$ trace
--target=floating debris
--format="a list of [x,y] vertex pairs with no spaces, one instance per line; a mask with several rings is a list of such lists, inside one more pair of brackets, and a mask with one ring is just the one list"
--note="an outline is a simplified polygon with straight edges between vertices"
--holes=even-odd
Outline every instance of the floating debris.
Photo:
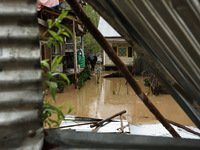
[[[78,117],[70,115],[66,115],[64,120],[61,122],[60,127],[61,130],[72,130],[77,131],[92,132],[96,132],[115,133],[130,133],[128,121],[122,119],[122,114],[126,113],[126,111],[122,111],[118,113],[111,116],[111,117],[104,119],[91,118],[83,117]],[[120,116],[120,119],[115,119],[115,120],[112,118],[119,116]]]

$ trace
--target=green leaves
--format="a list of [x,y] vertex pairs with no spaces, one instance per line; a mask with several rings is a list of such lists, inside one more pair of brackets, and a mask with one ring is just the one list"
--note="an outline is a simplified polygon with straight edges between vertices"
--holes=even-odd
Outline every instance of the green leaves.
[[43,75],[48,77],[48,81],[52,80],[56,82],[56,78],[54,78],[58,75],[60,76],[65,80],[66,80],[69,85],[70,83],[70,81],[66,74],[60,72],[58,69],[60,67],[63,57],[64,56],[56,56],[53,60],[51,65],[51,69],[48,63],[49,59],[46,59],[41,61],[41,66],[43,70],[46,67],[48,69],[45,73],[42,69],[43,73]]
[[70,106],[68,110],[68,111],[67,115],[68,114],[72,112],[74,108],[71,106]]
[[[62,36],[59,36],[61,32],[61,35],[63,33],[60,29],[57,33],[51,30],[47,31],[52,35],[53,38],[57,40],[60,44],[63,43],[63,39]],[[60,32],[60,33],[59,34],[59,32]]]
[[[58,106],[59,107],[54,106],[49,103],[48,103],[45,101],[44,100],[43,107],[42,119],[44,123],[44,124],[50,126],[48,127],[52,128],[52,124],[54,128],[59,128],[59,126],[62,120],[66,119],[65,118],[64,114],[62,112],[63,108],[67,105],[64,103]],[[73,107],[68,105],[69,107],[68,112],[67,114],[71,113],[74,108]],[[54,114],[58,115],[57,116],[57,119],[55,120],[51,118],[50,117]],[[71,121],[73,121],[72,119]]]
[[[62,60],[63,56],[57,56],[53,59],[51,67],[51,70],[49,65],[48,62],[50,60],[45,60],[41,61],[41,64],[42,68],[47,67],[48,69],[48,71],[42,75],[49,77],[48,78],[47,82],[46,80],[45,82],[48,87],[49,87],[53,100],[55,101],[55,96],[58,86],[56,82],[56,78],[55,77],[56,75],[60,75],[63,79],[67,81],[68,84],[70,84],[70,80],[68,78],[66,74],[60,72],[56,72]],[[53,79],[55,81],[50,81]]]
[[[47,86],[48,89],[49,87],[49,90],[54,101],[56,101],[56,92],[59,91],[60,89],[58,90],[58,83],[65,82],[63,81],[57,80],[56,77],[57,75],[61,76],[64,80],[66,80],[68,84],[70,84],[70,80],[68,78],[66,74],[59,72],[58,68],[60,65],[62,61],[63,56],[56,56],[53,60],[50,68],[48,61],[49,61],[49,59],[43,60],[41,61],[41,65],[42,69],[47,68],[47,71],[43,71],[43,76],[46,76],[47,78],[45,82]],[[53,127],[59,128],[59,126],[61,122],[64,118],[62,111],[64,104],[57,107],[50,104],[45,101],[47,100],[44,100],[43,111],[42,117],[44,125],[48,125],[51,128],[53,124]],[[57,116],[57,120],[54,120],[51,118],[52,114],[56,114]],[[43,96],[44,99],[47,92],[47,89],[44,89]],[[70,113],[74,108],[70,106],[69,107],[68,113]],[[66,83],[65,85],[64,83],[62,88],[65,88]]]
[[57,34],[57,33],[51,30],[48,30],[48,31],[56,40]]
[[91,71],[89,67],[87,66],[86,66],[83,71],[79,74],[78,81],[77,86],[78,84],[78,89],[80,90],[85,84],[85,83],[91,76]]
[[54,22],[50,19],[47,20],[48,26],[48,28],[51,28],[52,26],[52,22]]
[[67,37],[71,36],[66,32],[63,32],[61,33]]
[[41,64],[42,70],[45,66],[49,71],[50,69],[50,67],[48,63],[49,59],[46,59],[41,61]]
[[[62,20],[67,16],[68,12],[68,11],[63,10],[59,17],[55,19],[54,23],[51,19],[49,19],[47,20],[48,26],[48,30],[44,32],[42,36],[41,35],[41,39],[46,40],[47,40],[44,44],[51,48],[52,50],[55,47],[56,50],[58,50],[58,44],[62,44],[64,40],[63,39],[64,36],[69,37],[73,35],[71,31],[64,25],[62,24]],[[51,35],[48,37],[46,37],[47,32],[48,33]]]
[[55,72],[57,68],[58,68],[60,63],[61,63],[63,56],[58,57],[60,56],[56,56],[53,60],[51,67],[52,68],[52,72]]
[[[53,127],[58,128],[59,128],[59,126],[62,120],[64,120],[65,117],[62,112],[63,107],[58,106],[58,107],[52,105],[44,101],[43,107],[43,111],[42,118],[45,124],[48,124],[51,129],[51,126],[53,123]],[[57,120],[54,120],[50,118],[52,115],[53,114],[57,114]]]
[[66,74],[62,73],[59,73],[59,75],[63,77],[63,80],[64,78],[67,82],[69,86],[70,82],[70,81]]
[[67,16],[68,12],[68,11],[63,10],[61,14],[57,19],[58,20],[62,20]]
[[68,33],[69,33],[69,38],[71,36],[72,38],[73,35],[71,31],[72,30],[70,30],[65,26],[61,24],[59,24],[58,27],[64,29],[63,33],[64,31]]
[[[85,53],[91,53],[96,54],[102,51],[102,50],[100,46],[89,32],[87,34],[86,32],[86,36],[85,34],[83,38],[84,42],[84,45]],[[86,5],[85,7],[84,5],[84,9],[86,13],[90,18],[93,23],[94,23],[97,28],[98,25],[100,16],[99,15],[90,5]]]
[[[47,88],[49,88],[49,90],[54,101],[56,101],[56,92],[59,91],[58,89],[58,85],[60,86],[59,88],[63,88],[64,89],[66,85],[65,82],[67,81],[68,84],[70,84],[70,81],[66,75],[66,74],[59,72],[59,68],[61,65],[62,60],[63,56],[57,56],[52,60],[51,67],[48,62],[49,60],[43,60],[41,61],[41,65],[43,76],[45,76],[46,82],[45,80],[46,85],[46,89],[44,89],[43,96],[44,99],[47,92]],[[65,18],[68,13],[67,11],[62,11],[61,15],[57,18],[56,18],[54,22],[50,19],[47,20],[48,25],[48,29],[43,34],[40,39],[45,41],[43,43],[53,50],[55,49],[55,54],[57,55],[59,51],[59,45],[60,45],[64,42],[63,37],[68,37],[72,36],[72,32],[63,24],[62,25],[62,20]],[[52,125],[57,128],[59,128],[60,123],[64,118],[62,111],[64,105],[61,105],[57,107],[50,104],[46,102],[45,98],[44,100],[43,111],[42,117],[44,124],[49,126],[51,128]],[[51,118],[52,114],[57,114],[57,120],[55,120]],[[58,75],[64,79],[66,81],[59,80],[55,77]],[[73,109],[73,107],[69,107],[68,113],[70,113]],[[46,68],[48,69],[43,69]]]
[[54,101],[55,101],[55,95],[57,90],[57,86],[58,87],[56,82],[46,81],[46,83],[50,89],[51,94]]

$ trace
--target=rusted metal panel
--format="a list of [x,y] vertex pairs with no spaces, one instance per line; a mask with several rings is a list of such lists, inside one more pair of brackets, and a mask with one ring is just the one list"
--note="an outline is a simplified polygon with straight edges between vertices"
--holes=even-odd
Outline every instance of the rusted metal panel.
[[199,78],[200,70],[200,27],[200,2],[197,0],[158,0],[128,0],[124,1],[118,0],[112,0],[108,1],[104,0],[88,0],[88,3],[92,5],[116,30],[119,33],[126,39],[149,65],[174,98],[198,127],[200,128],[200,76]]
[[43,131],[41,118],[42,104],[41,74],[40,63],[40,52],[39,47],[37,18],[36,5],[36,1],[28,0],[1,0],[0,3],[0,134],[0,149],[41,149],[43,144]]

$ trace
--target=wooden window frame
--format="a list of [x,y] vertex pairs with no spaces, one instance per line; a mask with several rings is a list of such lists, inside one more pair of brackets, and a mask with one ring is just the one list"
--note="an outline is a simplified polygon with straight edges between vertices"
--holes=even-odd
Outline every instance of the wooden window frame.
[[[132,47],[127,43],[112,43],[112,47],[116,47],[116,54],[121,58],[133,58],[134,56],[134,51]],[[121,48],[126,48],[126,56],[119,56],[118,53],[119,55],[118,51],[119,53],[118,49]],[[131,47],[132,51],[132,56],[130,57],[128,56],[129,52],[129,47]],[[119,45],[119,46],[118,47],[118,45]]]
[[[117,46],[117,55],[122,58],[128,58],[128,46]],[[119,55],[118,51],[119,53],[118,49],[121,48],[126,48],[126,56],[119,56],[118,53]]]

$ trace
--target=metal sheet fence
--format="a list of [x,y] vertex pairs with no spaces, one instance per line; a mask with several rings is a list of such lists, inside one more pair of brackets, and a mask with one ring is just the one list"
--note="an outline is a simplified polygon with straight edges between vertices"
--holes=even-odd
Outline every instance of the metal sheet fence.
[[39,47],[37,19],[36,1],[28,0],[18,1],[20,0],[1,0],[0,3],[0,134],[0,149],[41,149],[43,142],[43,131],[41,118],[42,104],[42,98],[40,61],[40,52]]

